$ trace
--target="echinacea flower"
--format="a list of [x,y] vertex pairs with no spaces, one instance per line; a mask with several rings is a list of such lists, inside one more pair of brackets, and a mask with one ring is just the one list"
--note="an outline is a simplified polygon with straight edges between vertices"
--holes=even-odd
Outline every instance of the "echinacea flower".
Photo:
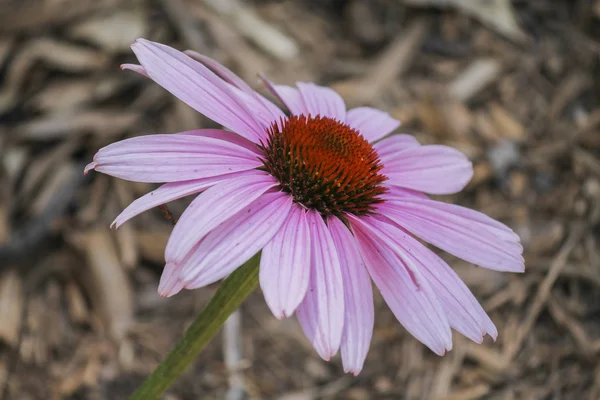
[[460,151],[441,145],[420,145],[410,134],[391,134],[401,124],[386,113],[366,106],[347,110],[343,99],[330,88],[300,82],[294,87],[275,85],[262,77],[268,89],[288,108],[289,116],[216,61],[193,52],[183,53],[164,45],[141,39],[131,46],[141,65],[126,64],[122,66],[148,77],[199,112],[228,129],[202,129],[179,133],[133,137],[102,148],[87,167],[125,180],[166,184],[131,203],[112,223],[117,227],[143,211],[183,197],[199,193],[176,223],[165,250],[166,265],[159,284],[159,294],[170,297],[184,288],[196,289],[221,280],[261,250],[259,281],[267,304],[277,319],[295,315],[319,355],[327,361],[340,349],[345,372],[360,373],[370,344],[374,320],[372,280],[401,325],[436,354],[442,355],[452,348],[451,328],[480,344],[486,334],[495,339],[498,330],[461,279],[443,260],[417,240],[415,236],[470,263],[500,271],[523,272],[524,264],[519,238],[510,228],[476,211],[430,199],[427,195],[458,193],[472,177],[472,164]]

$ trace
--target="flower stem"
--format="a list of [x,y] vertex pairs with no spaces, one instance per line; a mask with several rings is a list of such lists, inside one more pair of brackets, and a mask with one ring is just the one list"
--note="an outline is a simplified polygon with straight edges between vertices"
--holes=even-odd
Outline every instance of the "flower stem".
[[254,290],[258,284],[258,275],[260,255],[257,254],[225,279],[214,296],[187,330],[183,337],[167,355],[166,357],[130,398],[130,400],[139,400],[158,399],[185,370],[218,332],[228,318]]

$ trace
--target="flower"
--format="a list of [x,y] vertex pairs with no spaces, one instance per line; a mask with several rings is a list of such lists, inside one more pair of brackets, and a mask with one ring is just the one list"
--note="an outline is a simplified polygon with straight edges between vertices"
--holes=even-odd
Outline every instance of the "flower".
[[277,318],[295,316],[321,358],[329,360],[340,348],[344,371],[359,374],[368,351],[375,321],[371,279],[398,320],[409,332],[440,356],[452,348],[451,327],[479,344],[487,334],[496,339],[496,327],[461,279],[443,260],[417,240],[415,236],[473,264],[500,271],[523,272],[524,264],[519,238],[510,228],[476,211],[430,199],[426,194],[448,194],[460,191],[472,177],[472,164],[460,151],[441,145],[420,145],[410,134],[391,134],[401,124],[386,113],[366,106],[347,110],[343,99],[330,88],[300,82],[294,87],[276,85],[261,77],[269,90],[289,109],[290,117],[216,61],[194,52],[183,53],[164,45],[141,39],[131,46],[141,65],[126,64],[121,67],[147,76],[199,112],[228,129],[202,129],[173,134],[158,134],[127,139],[101,148],[85,171],[94,170],[123,179],[166,184],[131,203],[112,223],[117,227],[143,211],[186,196],[199,193],[182,215],[173,230],[165,251],[166,265],[159,284],[160,295],[171,296],[183,289],[200,288],[222,279],[261,250],[259,281],[267,304]]

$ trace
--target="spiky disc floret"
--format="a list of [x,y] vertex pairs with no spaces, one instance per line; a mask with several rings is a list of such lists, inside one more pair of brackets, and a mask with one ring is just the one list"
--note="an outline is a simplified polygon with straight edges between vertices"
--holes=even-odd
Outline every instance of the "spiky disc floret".
[[281,190],[290,193],[296,202],[318,211],[324,216],[333,215],[340,216],[346,213],[361,215],[372,213],[376,204],[382,201],[379,196],[385,192],[385,187],[381,185],[387,178],[379,173],[383,167],[375,150],[356,130],[345,124],[328,117],[299,115],[274,123],[268,131],[266,142],[262,144],[264,152],[264,166],[280,183]]

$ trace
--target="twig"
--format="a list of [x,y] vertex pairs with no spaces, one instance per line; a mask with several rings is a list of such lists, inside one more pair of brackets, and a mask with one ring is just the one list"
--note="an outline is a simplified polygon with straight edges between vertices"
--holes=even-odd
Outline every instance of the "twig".
[[177,220],[172,214],[168,208],[169,207],[165,204],[158,206],[158,208],[161,212],[164,218],[172,223],[173,227],[177,222]]
[[240,400],[244,399],[245,389],[244,378],[241,372],[242,362],[241,318],[241,311],[238,309],[231,314],[225,323],[224,329],[223,350],[225,363],[229,376],[229,388],[226,397],[227,400]]
[[554,260],[548,273],[540,285],[535,297],[528,311],[524,320],[517,330],[515,339],[507,349],[505,354],[506,360],[513,360],[516,355],[519,351],[525,338],[529,333],[533,327],[540,313],[547,302],[553,286],[566,264],[568,258],[575,247],[579,242],[585,231],[586,226],[582,224],[576,224],[572,229],[570,235]]
[[390,83],[396,79],[409,68],[414,58],[415,53],[419,50],[428,30],[430,24],[428,19],[417,19],[391,43],[379,58],[361,82],[357,90],[357,94],[364,102],[369,102],[374,98],[381,95],[385,88],[390,86]]

